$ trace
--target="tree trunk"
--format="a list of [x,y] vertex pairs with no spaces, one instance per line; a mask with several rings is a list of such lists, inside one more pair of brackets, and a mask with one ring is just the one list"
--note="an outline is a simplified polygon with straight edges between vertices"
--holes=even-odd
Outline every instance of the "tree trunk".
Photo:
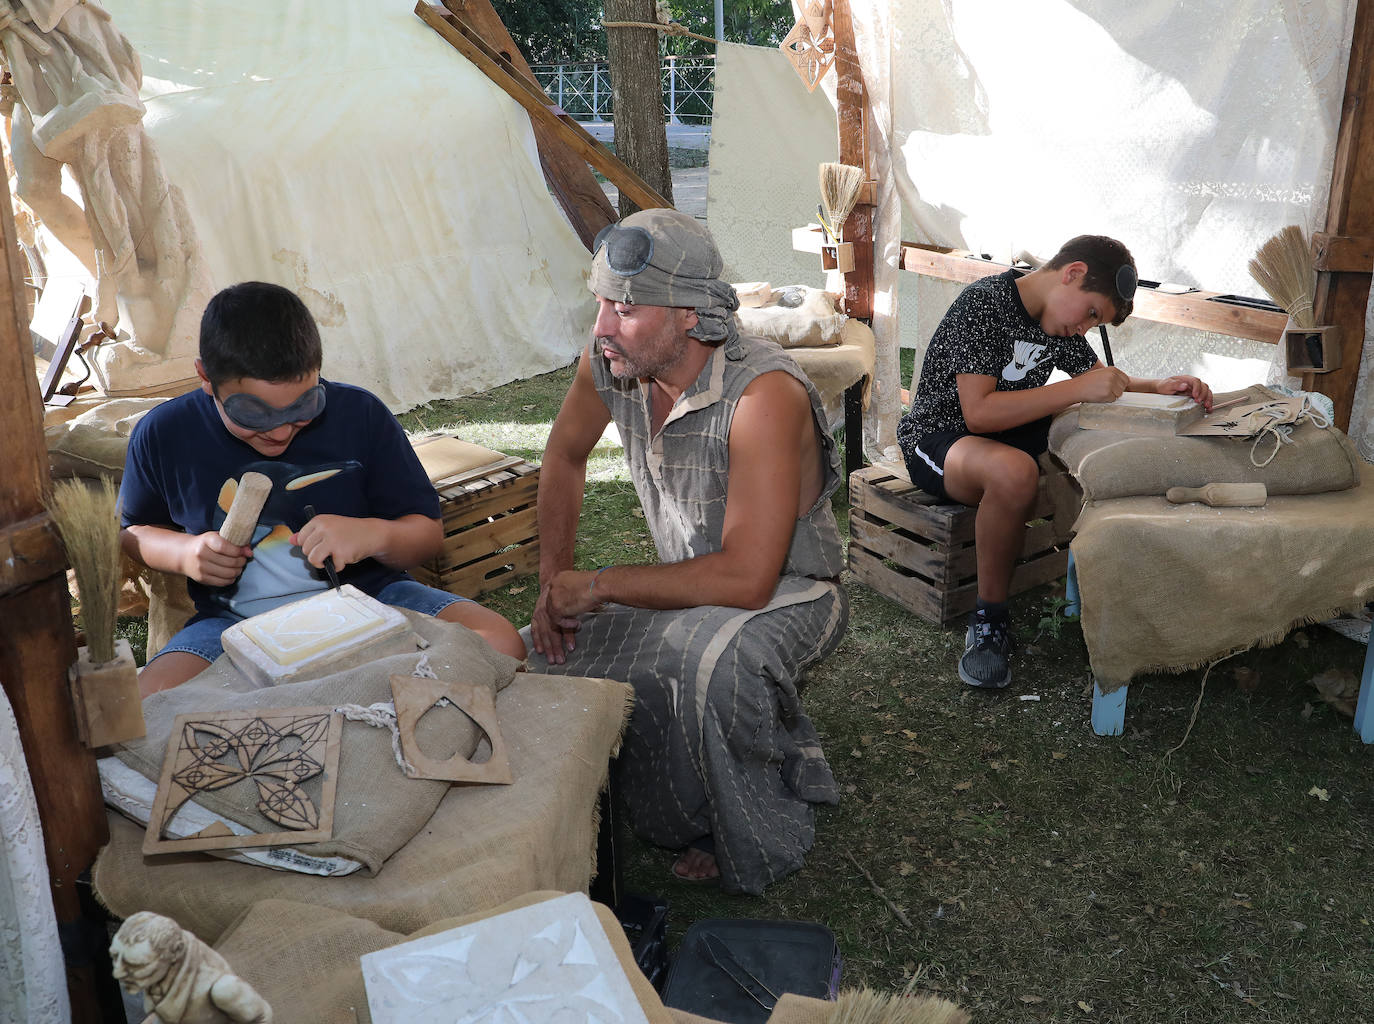
[[[662,93],[659,33],[653,29],[611,28],[606,30],[613,93],[615,147],[617,156],[666,200],[673,202]],[[655,0],[606,0],[605,21],[655,22]],[[618,208],[622,217],[640,209],[621,193]]]

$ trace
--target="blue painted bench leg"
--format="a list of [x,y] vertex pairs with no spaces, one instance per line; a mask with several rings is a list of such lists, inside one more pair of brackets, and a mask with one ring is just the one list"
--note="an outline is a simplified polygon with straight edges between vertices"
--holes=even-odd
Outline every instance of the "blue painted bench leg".
[[1128,690],[1124,685],[1110,694],[1104,694],[1100,688],[1098,681],[1094,679],[1091,721],[1093,731],[1100,736],[1115,736],[1122,735],[1124,731],[1124,721]]
[[1072,616],[1081,614],[1081,603],[1076,572],[1076,564],[1072,550],[1070,550],[1067,566],[1066,587],[1066,603],[1064,611],[1066,615]]
[[1374,633],[1372,631],[1363,667],[1361,682],[1354,722],[1354,729],[1365,744],[1374,743]]

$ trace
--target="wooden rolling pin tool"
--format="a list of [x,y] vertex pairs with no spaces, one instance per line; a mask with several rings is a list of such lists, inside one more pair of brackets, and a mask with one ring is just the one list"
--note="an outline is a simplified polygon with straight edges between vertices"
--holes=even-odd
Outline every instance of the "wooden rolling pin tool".
[[1171,487],[1166,493],[1167,500],[1172,503],[1201,502],[1213,507],[1239,507],[1262,506],[1267,502],[1267,487],[1262,483],[1218,483],[1214,482],[1201,487]]
[[255,472],[246,472],[238,483],[234,498],[225,520],[218,532],[229,543],[239,546],[249,545],[263,507],[272,488],[272,482],[266,475]]

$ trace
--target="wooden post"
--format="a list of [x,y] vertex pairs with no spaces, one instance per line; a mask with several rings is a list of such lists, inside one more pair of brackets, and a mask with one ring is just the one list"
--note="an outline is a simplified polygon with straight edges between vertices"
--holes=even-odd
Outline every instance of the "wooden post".
[[[568,147],[557,133],[544,123],[532,118],[531,122],[546,182],[582,242],[589,250],[595,236],[603,227],[617,219],[616,212],[582,157]],[[476,30],[487,44],[507,59],[515,71],[532,83],[539,86],[526,61],[488,0],[444,0],[444,5]]]
[[1320,391],[1333,399],[1337,426],[1348,430],[1364,342],[1366,310],[1373,268],[1367,261],[1360,269],[1341,269],[1351,265],[1326,259],[1328,253],[1360,249],[1361,236],[1374,236],[1374,110],[1368,101],[1374,97],[1374,3],[1363,0],[1357,6],[1334,163],[1325,231],[1317,244],[1318,274],[1314,306],[1316,323],[1341,327],[1342,368],[1327,374],[1305,374],[1303,388]]
[[[865,177],[869,177],[867,134],[867,96],[855,43],[854,29],[848,0],[834,0],[831,26],[835,41],[838,110],[839,162],[864,168]],[[854,269],[845,274],[845,310],[850,316],[866,319],[872,317],[874,278],[873,206],[857,204],[841,229],[843,238],[854,245]]]
[[[673,201],[663,104],[658,33],[653,29],[615,28],[607,30],[607,46],[612,82],[616,155],[671,205]],[[654,0],[606,0],[604,21],[656,22]],[[619,204],[621,216],[626,216],[639,208],[622,191]]]
[[14,710],[42,824],[55,912],[68,960],[68,977],[74,1021],[100,1021],[93,969],[75,961],[85,955],[68,940],[81,934],[81,911],[75,883],[109,836],[94,757],[78,740],[67,684],[67,669],[76,659],[64,551],[44,506],[52,486],[42,427],[42,418],[8,184],[0,178],[0,382],[6,398],[0,405],[0,436],[5,439],[5,471],[0,476],[0,683]]

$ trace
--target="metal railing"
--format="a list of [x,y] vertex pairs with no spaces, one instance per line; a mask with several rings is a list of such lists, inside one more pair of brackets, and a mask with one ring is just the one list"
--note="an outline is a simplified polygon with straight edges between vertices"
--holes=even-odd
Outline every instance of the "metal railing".
[[[537,64],[530,67],[547,95],[564,111],[578,120],[591,121],[609,120],[614,116],[609,66],[605,61],[558,64]],[[662,69],[662,85],[665,121],[676,124],[710,124],[713,100],[715,59],[713,55],[681,57],[671,55],[664,58]]]

